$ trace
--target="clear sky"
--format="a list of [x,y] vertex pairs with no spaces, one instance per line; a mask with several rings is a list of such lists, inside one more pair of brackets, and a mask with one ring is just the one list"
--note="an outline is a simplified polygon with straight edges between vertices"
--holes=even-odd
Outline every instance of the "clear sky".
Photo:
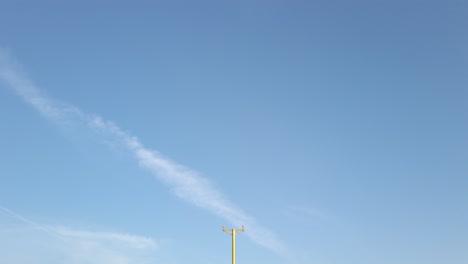
[[230,264],[231,240],[221,227],[247,229],[237,237],[237,264],[306,264],[467,264],[468,256],[468,2],[464,0],[411,0],[301,1],[297,0],[103,1],[50,1],[2,0],[0,10],[0,264],[186,264]]

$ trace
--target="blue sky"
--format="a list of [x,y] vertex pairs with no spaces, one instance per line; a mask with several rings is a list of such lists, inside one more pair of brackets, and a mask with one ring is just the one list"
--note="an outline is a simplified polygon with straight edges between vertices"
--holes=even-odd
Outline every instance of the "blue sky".
[[361,264],[468,263],[468,228],[468,108],[468,1],[276,1],[36,1],[4,0],[0,6],[0,264],[68,263],[142,263],[230,263],[230,237],[221,231],[222,226],[247,229],[237,237],[237,263],[307,264]]

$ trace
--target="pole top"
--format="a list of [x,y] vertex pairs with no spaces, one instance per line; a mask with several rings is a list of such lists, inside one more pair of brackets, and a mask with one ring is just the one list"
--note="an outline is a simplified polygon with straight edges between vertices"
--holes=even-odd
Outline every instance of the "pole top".
[[233,236],[239,234],[237,233],[244,232],[245,230],[244,224],[243,226],[242,224],[242,229],[226,229],[224,225],[222,231],[223,231]]

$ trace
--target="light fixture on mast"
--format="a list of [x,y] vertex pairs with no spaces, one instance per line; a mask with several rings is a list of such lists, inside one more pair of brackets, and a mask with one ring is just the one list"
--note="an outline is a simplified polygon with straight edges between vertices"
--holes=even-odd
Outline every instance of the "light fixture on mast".
[[245,231],[244,226],[242,226],[242,229],[225,229],[225,226],[223,226],[223,231],[227,233],[232,236],[232,264],[235,264],[236,262],[236,241],[235,237],[240,233]]

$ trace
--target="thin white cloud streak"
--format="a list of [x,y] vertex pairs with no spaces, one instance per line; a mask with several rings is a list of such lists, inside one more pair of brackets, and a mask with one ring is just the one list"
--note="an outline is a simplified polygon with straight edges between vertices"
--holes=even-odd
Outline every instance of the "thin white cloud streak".
[[59,104],[44,96],[37,87],[17,70],[17,65],[6,51],[0,52],[0,78],[28,103],[34,107],[37,111],[50,120],[68,122],[78,119],[92,129],[112,138],[128,149],[138,162],[140,166],[148,170],[159,180],[170,187],[176,196],[208,211],[228,221],[236,227],[245,225],[247,230],[246,234],[256,243],[281,255],[287,255],[287,247],[271,232],[259,226],[254,219],[226,199],[213,185],[209,180],[201,176],[196,172],[164,157],[156,151],[145,147],[137,137],[132,136],[110,121],[105,121],[99,116],[87,114],[77,108]]
[[47,233],[60,239],[62,239],[57,233],[47,227],[40,225],[35,222],[30,220],[15,212],[11,210],[10,209],[0,205],[0,211],[2,211],[6,214],[33,228],[37,230],[43,231]]
[[145,237],[119,233],[109,232],[95,232],[79,230],[76,230],[64,227],[52,227],[39,224],[5,207],[0,205],[0,211],[3,211],[4,213],[37,230],[42,231],[54,236],[64,238],[71,238],[91,240],[101,241],[116,242],[126,244],[131,247],[135,248],[144,249],[157,249],[158,247],[156,243],[153,239]]
[[107,232],[94,232],[79,230],[75,230],[64,227],[55,227],[51,230],[53,230],[58,234],[65,237],[88,240],[99,241],[114,243],[120,243],[125,244],[133,248],[142,249],[157,249],[158,247],[154,240],[150,238],[138,236],[127,234]]
[[15,212],[11,210],[10,209],[0,205],[0,211],[2,211],[6,214],[32,227],[44,230],[42,226],[30,220]]
[[[17,220],[31,228],[26,228],[18,226],[9,229],[9,234],[3,234],[3,239],[0,239],[0,244],[5,243],[4,247],[8,247],[9,251],[0,253],[0,264],[8,258],[8,263],[49,263],[54,264],[56,259],[61,259],[60,263],[81,263],[96,264],[111,263],[115,264],[148,263],[154,263],[154,256],[152,255],[158,248],[157,243],[151,238],[127,234],[112,232],[100,232],[77,230],[65,227],[48,226],[42,225],[27,218],[7,208],[0,205],[0,211],[5,215]],[[29,258],[25,260],[23,257],[23,252],[28,252]],[[15,244],[20,246],[10,246]]]

